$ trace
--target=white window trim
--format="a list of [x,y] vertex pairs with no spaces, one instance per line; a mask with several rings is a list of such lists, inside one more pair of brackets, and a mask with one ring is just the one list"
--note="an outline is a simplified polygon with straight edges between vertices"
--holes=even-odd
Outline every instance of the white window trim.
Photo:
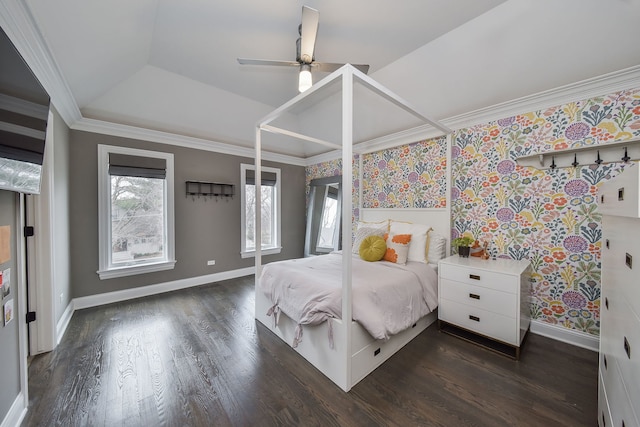
[[[276,219],[276,231],[275,246],[261,249],[261,255],[277,254],[281,252],[281,197],[281,170],[277,168],[265,167],[264,166],[260,169],[265,172],[276,173],[276,183],[275,187],[276,197],[275,215]],[[241,202],[241,258],[248,258],[255,257],[255,250],[247,250],[246,243],[246,196],[244,192],[246,183],[246,170],[255,170],[255,165],[241,164],[241,182],[240,186],[242,195]]]
[[[99,269],[97,273],[101,280],[173,269],[176,263],[175,255],[174,186],[174,171],[173,154],[118,146],[113,146],[98,144],[98,199]],[[110,188],[111,182],[108,170],[109,153],[114,153],[145,157],[161,158],[166,160],[166,176],[165,180],[166,190],[165,206],[166,218],[165,230],[167,234],[166,259],[162,261],[128,266],[119,266],[115,267],[111,265],[111,244],[110,225],[111,217]]]

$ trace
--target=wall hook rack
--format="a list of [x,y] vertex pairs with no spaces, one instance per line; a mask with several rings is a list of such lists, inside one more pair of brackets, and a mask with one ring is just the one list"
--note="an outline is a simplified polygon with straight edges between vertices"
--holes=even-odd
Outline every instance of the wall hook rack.
[[186,181],[186,197],[192,196],[194,202],[196,196],[199,198],[204,195],[206,201],[206,197],[215,197],[217,199],[221,197],[226,199],[233,198],[234,194],[234,185],[232,184],[203,181]]
[[[554,150],[521,156],[515,159],[520,166],[528,166],[540,169],[551,169],[556,168],[577,167],[573,163],[577,163],[581,166],[596,165],[619,162],[626,162],[640,160],[640,138],[636,137],[629,140],[596,144],[559,150]],[[593,156],[593,151],[597,151],[597,155]],[[620,155],[624,152],[624,156]]]

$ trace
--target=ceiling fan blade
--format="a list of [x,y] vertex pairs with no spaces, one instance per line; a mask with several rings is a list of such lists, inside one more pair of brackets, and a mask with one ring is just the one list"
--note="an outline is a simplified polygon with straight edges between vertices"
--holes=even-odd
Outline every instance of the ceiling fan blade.
[[301,65],[297,62],[291,61],[269,60],[257,59],[237,58],[238,63],[245,65],[258,65],[281,66],[294,66],[298,67]]
[[313,59],[316,40],[319,21],[319,13],[318,11],[307,6],[303,6],[302,11],[302,16],[300,36],[301,36],[300,56],[300,60],[305,63],[311,63]]
[[[332,63],[323,63],[315,62],[311,65],[319,71],[326,72],[332,72],[340,68],[346,64]],[[354,67],[365,74],[367,74],[370,65],[358,64],[350,64]]]

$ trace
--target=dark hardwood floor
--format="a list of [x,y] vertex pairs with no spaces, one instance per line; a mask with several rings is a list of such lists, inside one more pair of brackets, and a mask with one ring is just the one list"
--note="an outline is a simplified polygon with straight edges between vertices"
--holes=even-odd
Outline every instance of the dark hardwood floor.
[[346,394],[253,318],[253,276],[75,312],[62,342],[54,352],[34,357],[29,368],[29,411],[22,426],[105,426],[277,426],[593,426],[597,425],[597,353],[529,334],[519,362],[438,331],[435,323]]

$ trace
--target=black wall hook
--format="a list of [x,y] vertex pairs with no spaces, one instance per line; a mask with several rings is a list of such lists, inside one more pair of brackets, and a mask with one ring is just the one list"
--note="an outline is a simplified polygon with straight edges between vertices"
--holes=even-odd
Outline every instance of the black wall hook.
[[554,170],[557,167],[555,163],[555,156],[552,157],[552,162],[550,166],[550,169]]
[[629,161],[630,159],[630,158],[627,153],[627,147],[625,147],[624,157],[621,158],[621,160],[625,162],[625,163]]
[[599,149],[597,152],[597,159],[595,161],[596,164],[601,165],[599,164],[603,163],[603,161],[600,156]]
[[572,166],[575,167],[577,167],[579,164],[577,160],[577,153],[574,153],[574,161],[572,162]]

